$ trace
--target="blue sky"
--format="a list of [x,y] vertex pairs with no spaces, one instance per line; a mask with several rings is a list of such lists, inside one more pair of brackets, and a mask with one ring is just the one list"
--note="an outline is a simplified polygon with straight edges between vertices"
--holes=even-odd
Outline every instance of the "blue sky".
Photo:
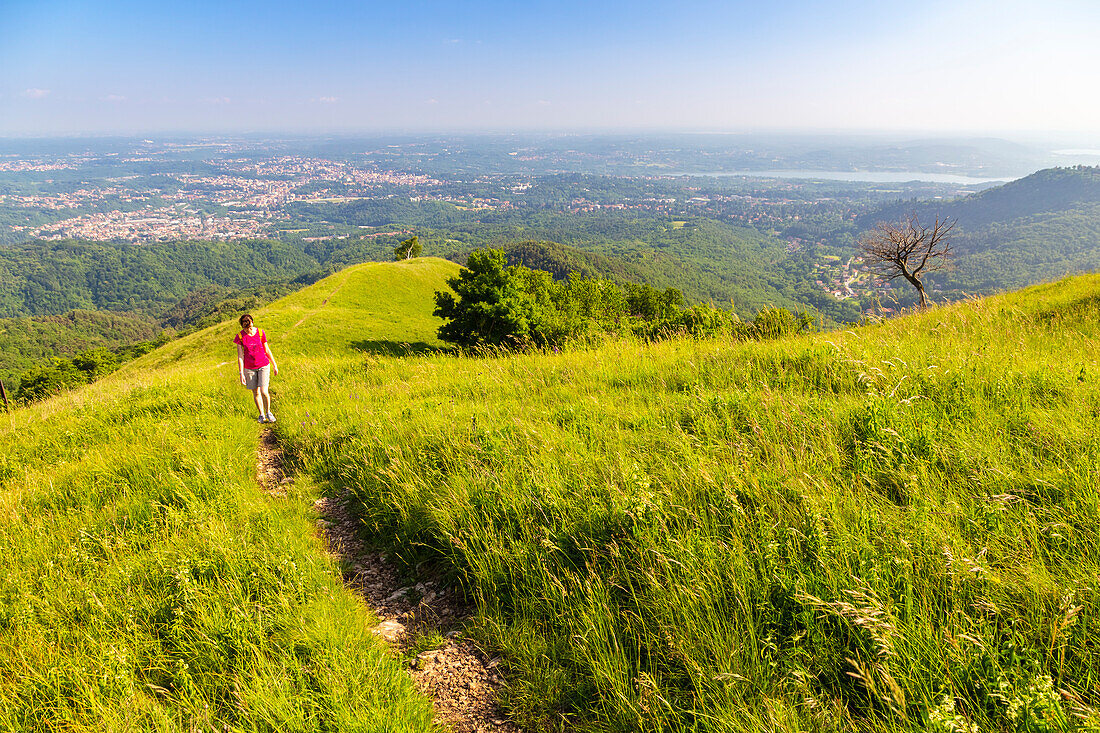
[[992,0],[724,2],[317,2],[214,2],[164,3],[0,0],[0,135],[186,131],[349,131],[566,129],[798,130],[914,130],[995,134],[1014,131],[1068,131],[1100,136],[1100,3],[1095,0]]

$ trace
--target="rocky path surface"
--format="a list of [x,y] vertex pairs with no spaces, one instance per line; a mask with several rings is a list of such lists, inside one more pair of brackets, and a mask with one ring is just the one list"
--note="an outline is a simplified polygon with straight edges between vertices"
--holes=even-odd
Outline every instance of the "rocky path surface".
[[[488,659],[472,642],[462,638],[462,629],[471,612],[454,590],[428,578],[412,585],[403,584],[393,564],[384,554],[368,551],[358,533],[359,523],[349,508],[349,496],[338,498],[322,498],[313,503],[320,516],[318,527],[328,550],[344,567],[344,582],[382,621],[371,630],[389,644],[394,653],[411,656],[408,671],[419,690],[434,701],[437,721],[457,733],[520,733],[520,729],[503,715],[495,703],[496,694],[504,681],[497,669],[499,658]],[[267,427],[262,434],[257,466],[258,481],[267,494],[283,497],[293,478],[285,474],[282,453],[273,430]],[[412,650],[423,647],[425,640],[442,639],[442,645],[411,657]]]

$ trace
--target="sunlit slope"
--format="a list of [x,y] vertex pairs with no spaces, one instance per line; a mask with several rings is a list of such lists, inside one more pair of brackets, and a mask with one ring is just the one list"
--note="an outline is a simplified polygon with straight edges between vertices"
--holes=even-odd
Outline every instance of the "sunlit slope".
[[[314,486],[303,476],[285,498],[264,496],[255,482],[258,431],[248,394],[237,382],[233,337],[237,324],[229,322],[176,341],[98,382],[0,418],[0,731],[259,730],[427,731],[431,728],[431,705],[413,690],[411,681],[371,635],[369,614],[341,584],[339,573],[324,553],[313,526]],[[256,314],[258,323],[267,329],[284,373],[277,388],[330,360],[362,361],[361,349],[386,348],[389,342],[433,343],[432,294],[457,267],[439,259],[352,267]]]
[[446,279],[457,274],[461,267],[453,262],[436,258],[418,258],[399,262],[365,264],[351,267],[283,300],[259,315],[274,345],[292,355],[310,356],[322,351],[334,356],[354,352],[406,352],[405,344],[415,350],[443,345],[435,334],[442,321],[432,315],[435,290],[447,290]]
[[500,650],[511,684],[506,701],[515,716],[537,729],[745,731],[844,730],[1055,730],[1100,724],[1100,370],[1100,276],[1087,276],[846,331],[766,343],[723,341],[614,342],[596,349],[472,359],[428,355],[404,359],[334,360],[285,385],[282,436],[303,467],[334,490],[357,495],[365,530],[412,567],[425,561],[460,578],[479,605],[481,637]]
[[[295,366],[300,358],[333,358],[365,353],[405,353],[443,345],[435,335],[441,321],[432,315],[435,291],[447,289],[446,280],[460,271],[460,265],[437,258],[418,258],[399,262],[361,264],[345,269],[254,313],[257,325],[265,330],[281,369]],[[215,370],[221,378],[233,381],[236,377],[236,353],[232,341],[239,328],[236,321],[223,323],[171,343],[128,366],[123,374],[136,374],[168,365],[184,367],[184,374],[193,368]]]
[[478,604],[477,636],[501,653],[512,714],[535,730],[639,731],[1057,730],[1098,724],[1100,700],[1100,276],[1082,277],[862,328],[763,344],[727,341],[612,342],[596,349],[472,359],[428,353],[392,357],[434,340],[431,296],[458,267],[428,259],[351,267],[255,314],[279,357],[275,428],[301,473],[288,498],[266,497],[253,482],[257,437],[247,393],[237,384],[231,322],[182,338],[101,381],[0,420],[0,730],[428,730],[431,710],[369,636],[367,614],[343,588],[313,531],[311,505],[318,491],[349,491],[357,498],[365,532],[413,571],[440,570],[458,579]]

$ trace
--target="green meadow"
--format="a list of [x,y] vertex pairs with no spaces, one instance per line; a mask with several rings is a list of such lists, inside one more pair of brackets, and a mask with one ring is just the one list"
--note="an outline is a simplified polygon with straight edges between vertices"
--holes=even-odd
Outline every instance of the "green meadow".
[[844,331],[767,342],[675,339],[651,343],[623,339],[554,353],[455,355],[438,349],[431,295],[458,267],[427,258],[347,269],[254,314],[268,333],[282,373],[275,380],[276,432],[299,478],[287,499],[264,496],[253,479],[259,429],[236,375],[230,322],[173,342],[87,388],[15,412],[0,433],[0,725],[15,730],[429,730],[430,708],[368,632],[371,616],[345,589],[313,530],[312,502],[319,494],[351,493],[370,542],[390,552],[409,574],[432,573],[459,582],[477,609],[466,633],[501,657],[508,683],[501,702],[512,718],[531,731],[1035,731],[1100,729],[1100,343],[1100,276],[1085,276]]
[[[431,707],[397,663],[370,634],[371,614],[341,585],[339,569],[325,554],[313,527],[315,487],[303,476],[285,499],[265,496],[255,481],[258,434],[248,394],[237,384],[232,322],[171,343],[94,384],[0,418],[0,690],[0,731],[319,731],[421,731],[431,729]],[[291,345],[322,356],[404,340],[402,323],[430,334],[407,310],[458,266],[440,263],[391,266],[381,279],[369,265],[345,271],[280,303],[278,314],[259,315],[290,382],[298,364]],[[335,324],[353,329],[341,337]]]

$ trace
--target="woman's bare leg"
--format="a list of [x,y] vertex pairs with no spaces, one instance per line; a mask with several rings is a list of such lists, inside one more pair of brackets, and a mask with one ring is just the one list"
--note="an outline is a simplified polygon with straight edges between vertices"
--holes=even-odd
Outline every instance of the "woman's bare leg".
[[259,389],[252,390],[255,403],[259,412],[259,416],[262,417],[266,415],[267,411],[265,410],[263,398],[260,393]]

